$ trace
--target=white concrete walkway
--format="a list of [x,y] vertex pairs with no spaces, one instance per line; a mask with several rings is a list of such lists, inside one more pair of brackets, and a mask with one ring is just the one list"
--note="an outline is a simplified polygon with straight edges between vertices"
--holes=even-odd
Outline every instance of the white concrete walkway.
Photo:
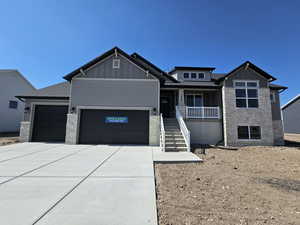
[[38,143],[24,143],[0,147],[0,218],[1,224],[14,225],[27,225],[38,224],[51,225],[55,224],[86,225],[102,224],[113,225],[157,225],[157,219],[152,147],[124,146],[105,146],[50,144]]

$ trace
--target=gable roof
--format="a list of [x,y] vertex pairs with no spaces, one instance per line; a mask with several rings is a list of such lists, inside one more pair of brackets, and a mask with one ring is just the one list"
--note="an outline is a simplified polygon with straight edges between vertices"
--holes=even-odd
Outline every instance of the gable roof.
[[230,72],[228,73],[224,76],[218,79],[218,81],[222,81],[227,77],[231,75],[235,72],[241,68],[246,67],[248,67],[252,69],[256,72],[263,76],[264,77],[268,80],[272,81],[276,80],[276,78],[272,76],[263,70],[256,66],[252,63],[249,61],[247,61],[245,62]]
[[295,102],[300,99],[300,94],[297,95],[297,96],[292,99],[280,108],[283,110],[285,109]]
[[135,58],[137,58],[141,60],[146,64],[158,71],[168,79],[176,83],[178,82],[180,81],[178,81],[173,77],[168,74],[164,71],[160,69],[160,68],[153,64],[149,61],[137,53],[136,52],[131,55],[131,56]]
[[18,98],[63,98],[61,99],[69,98],[70,92],[70,83],[65,81],[60,83],[43,88],[36,90],[30,93],[24,93],[24,95],[16,96]]
[[[63,77],[65,79],[68,81],[71,81],[73,77],[77,75],[81,70],[85,70],[90,67],[94,65],[102,60],[115,53],[116,52],[119,54],[123,55],[125,57],[133,63],[142,69],[146,71],[148,71],[148,68],[144,67],[142,64],[138,62],[132,57],[122,50],[116,46],[110,50],[95,58],[89,62],[80,67],[68,74]],[[156,74],[152,74],[152,73],[151,74],[160,80],[164,80],[166,79],[162,76]]]

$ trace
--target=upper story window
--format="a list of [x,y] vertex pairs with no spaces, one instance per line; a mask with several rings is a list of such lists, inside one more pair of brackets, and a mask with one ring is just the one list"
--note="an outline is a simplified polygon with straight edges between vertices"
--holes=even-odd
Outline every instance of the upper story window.
[[17,109],[18,107],[18,102],[16,101],[9,101],[9,108],[13,109]]
[[203,73],[198,73],[198,79],[204,79],[205,78],[205,74]]
[[205,78],[205,73],[202,72],[198,73],[194,72],[188,73],[190,72],[187,72],[183,73],[183,78],[189,80],[187,79],[196,80],[201,80]]
[[189,73],[184,73],[183,76],[185,79],[189,79]]
[[236,107],[241,108],[258,108],[258,81],[235,81],[234,84],[235,88],[236,102]]
[[112,64],[113,68],[114,69],[119,69],[120,67],[120,59],[113,59],[113,66]]

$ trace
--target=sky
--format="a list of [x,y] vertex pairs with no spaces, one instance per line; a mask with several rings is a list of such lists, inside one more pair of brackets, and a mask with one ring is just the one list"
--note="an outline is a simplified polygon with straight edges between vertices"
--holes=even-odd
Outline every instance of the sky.
[[300,62],[300,1],[296,0],[275,1],[265,0],[240,1],[202,0],[153,0],[149,1],[143,0],[62,0],[58,1],[54,0],[19,1],[11,0],[4,1],[0,0],[1,11],[0,16],[0,69],[18,69],[36,88],[40,88],[63,81],[62,77],[113,47],[117,46],[129,53],[137,52],[162,69],[169,71],[175,66],[193,66],[216,67],[215,72],[224,73],[229,72],[247,60],[252,62],[279,80],[274,82],[290,88],[281,94],[281,104],[285,103],[300,92],[300,70],[298,66]]

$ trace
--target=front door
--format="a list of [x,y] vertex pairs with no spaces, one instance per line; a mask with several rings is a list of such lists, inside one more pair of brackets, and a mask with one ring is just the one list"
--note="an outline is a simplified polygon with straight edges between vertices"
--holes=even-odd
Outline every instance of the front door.
[[168,96],[161,96],[160,101],[160,110],[164,118],[165,117],[170,117],[171,106],[170,97]]

